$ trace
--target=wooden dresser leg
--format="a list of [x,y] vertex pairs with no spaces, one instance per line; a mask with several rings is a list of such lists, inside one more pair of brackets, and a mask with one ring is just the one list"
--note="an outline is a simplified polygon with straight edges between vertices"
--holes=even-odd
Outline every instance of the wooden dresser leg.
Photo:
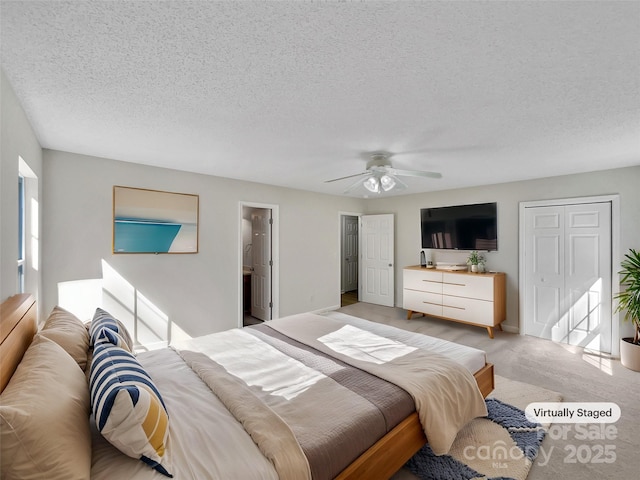
[[407,320],[410,320],[412,317],[413,312],[412,310],[408,310],[407,316]]
[[490,338],[493,339],[494,337],[493,327],[487,327],[487,330]]

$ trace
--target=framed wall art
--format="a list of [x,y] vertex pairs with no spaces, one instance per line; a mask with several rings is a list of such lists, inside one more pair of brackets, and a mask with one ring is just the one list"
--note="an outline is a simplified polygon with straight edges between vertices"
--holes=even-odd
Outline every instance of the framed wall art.
[[113,254],[142,253],[198,253],[198,245],[199,196],[195,195],[120,186],[113,186]]

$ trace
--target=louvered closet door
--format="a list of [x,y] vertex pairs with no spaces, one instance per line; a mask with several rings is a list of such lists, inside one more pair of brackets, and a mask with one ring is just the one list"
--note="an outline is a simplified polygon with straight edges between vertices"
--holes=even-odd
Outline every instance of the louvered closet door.
[[611,202],[535,207],[525,208],[525,285],[524,325],[526,334],[561,342],[590,348],[603,352],[611,353]]

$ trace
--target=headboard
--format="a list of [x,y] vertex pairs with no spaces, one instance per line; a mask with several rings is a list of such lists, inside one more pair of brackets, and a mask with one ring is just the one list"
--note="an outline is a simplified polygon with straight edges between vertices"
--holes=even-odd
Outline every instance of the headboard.
[[19,294],[8,298],[0,305],[0,393],[2,392],[11,378],[37,331],[37,312],[35,298],[30,294]]

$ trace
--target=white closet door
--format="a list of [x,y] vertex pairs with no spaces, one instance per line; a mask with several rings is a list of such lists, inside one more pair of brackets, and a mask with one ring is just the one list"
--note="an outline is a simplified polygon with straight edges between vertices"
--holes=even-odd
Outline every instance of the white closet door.
[[611,353],[611,202],[529,207],[525,209],[525,241],[524,310],[524,321],[525,333],[559,342],[591,348],[603,352]]
[[525,307],[525,333],[531,335],[556,341],[562,341],[566,338],[568,329],[565,318],[562,314],[562,298],[564,294],[564,207],[560,206],[529,208],[525,210],[525,257],[526,262]]
[[565,283],[567,304],[568,344],[591,348],[606,353],[611,353],[611,283],[610,279],[611,265],[611,203],[597,203],[591,204],[567,206],[565,214],[566,233],[565,238],[566,263],[565,270]]

